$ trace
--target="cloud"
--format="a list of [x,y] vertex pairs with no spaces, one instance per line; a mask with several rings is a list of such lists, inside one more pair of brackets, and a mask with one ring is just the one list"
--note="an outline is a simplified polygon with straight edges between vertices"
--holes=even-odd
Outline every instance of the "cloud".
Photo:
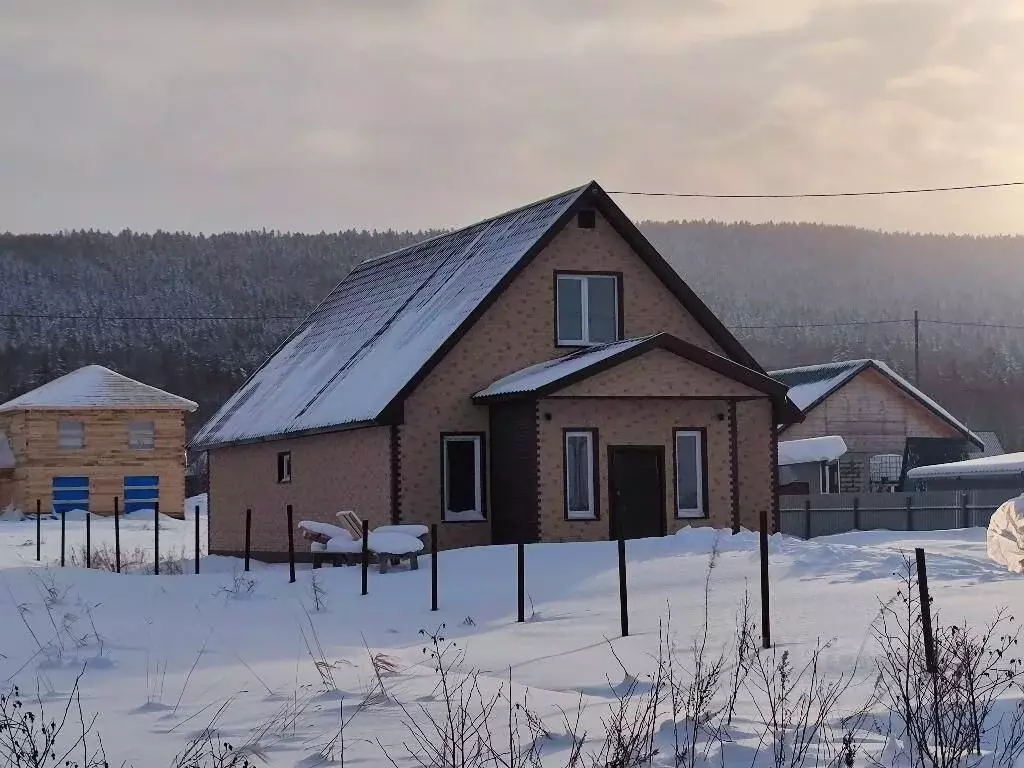
[[[77,227],[215,230],[262,227],[314,231],[347,227],[426,227],[462,224],[596,177],[608,188],[746,193],[938,185],[1024,178],[1023,107],[1010,97],[1024,85],[1023,17],[1013,0],[968,4],[960,0],[713,0],[622,3],[609,0],[497,3],[444,0],[313,0],[300,5],[261,0],[62,3],[61,14],[30,0],[0,0],[0,102],[8,107],[0,124],[0,227],[20,231]],[[622,201],[634,217],[819,220],[889,228],[991,232],[1019,230],[1019,192],[917,198],[803,202]]]

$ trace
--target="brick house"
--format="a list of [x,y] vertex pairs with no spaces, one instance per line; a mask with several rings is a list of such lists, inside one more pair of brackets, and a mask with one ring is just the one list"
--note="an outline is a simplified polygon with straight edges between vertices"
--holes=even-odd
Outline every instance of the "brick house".
[[772,371],[769,375],[789,386],[789,398],[805,414],[802,422],[782,427],[780,439],[792,440],[833,435],[842,437],[849,450],[839,461],[838,491],[846,492],[864,492],[893,489],[900,484],[908,444],[935,442],[941,451],[955,450],[966,454],[985,448],[983,441],[948,411],[882,361],[866,359],[837,362]]
[[769,377],[597,184],[593,183],[359,264],[201,429],[191,446],[209,452],[211,551],[228,554],[242,550],[244,510],[253,509],[252,548],[266,559],[282,556],[286,548],[285,505],[293,505],[296,519],[334,520],[335,512],[351,508],[373,525],[395,522],[438,523],[441,547],[532,541],[591,540],[660,535],[690,524],[755,527],[760,510],[776,513],[775,430],[800,418],[781,385]]
[[0,405],[0,508],[10,504],[24,512],[34,514],[37,502],[44,513],[79,510],[105,514],[113,513],[116,497],[123,513],[151,509],[156,501],[164,514],[183,517],[186,428],[184,414],[198,408],[196,403],[124,376],[102,366],[90,365],[73,371]]

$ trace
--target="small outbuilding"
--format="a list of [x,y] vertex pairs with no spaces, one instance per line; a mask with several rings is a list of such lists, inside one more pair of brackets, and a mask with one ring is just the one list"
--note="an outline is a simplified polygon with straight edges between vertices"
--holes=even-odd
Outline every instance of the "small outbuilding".
[[797,495],[841,492],[839,461],[847,452],[847,446],[842,437],[837,435],[778,442],[778,481],[780,494],[789,495]]

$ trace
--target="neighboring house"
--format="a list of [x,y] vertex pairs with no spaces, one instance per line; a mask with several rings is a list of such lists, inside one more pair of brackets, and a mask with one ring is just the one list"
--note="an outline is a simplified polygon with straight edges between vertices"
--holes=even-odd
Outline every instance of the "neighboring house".
[[151,509],[156,501],[167,515],[182,516],[184,499],[185,412],[196,410],[194,402],[144,384],[97,365],[88,365],[0,405],[0,430],[11,450],[9,459],[0,439],[0,464],[13,463],[6,480],[0,467],[0,507],[12,503],[26,513],[34,513],[37,502],[45,513],[78,510],[111,514],[116,496],[123,512]]
[[797,495],[831,493],[840,493],[842,489],[840,481],[839,461],[847,452],[847,446],[841,436],[823,436],[787,441],[780,441],[778,446],[779,492],[783,495]]
[[775,431],[801,416],[785,397],[785,387],[769,377],[595,182],[358,265],[201,429],[191,447],[208,450],[212,552],[237,553],[243,549],[245,509],[253,510],[252,549],[265,559],[285,556],[285,506],[293,505],[295,520],[333,521],[337,511],[352,509],[373,526],[394,522],[438,523],[440,547],[516,542],[608,539],[620,530],[626,536],[656,536],[692,523],[755,527],[761,509],[775,514]]
[[965,456],[968,450],[983,448],[979,437],[933,400],[883,362],[876,360],[853,360],[774,371],[768,374],[789,387],[789,397],[804,414],[803,422],[782,428],[781,437],[786,440],[833,435],[842,436],[849,451],[840,461],[840,484],[843,492],[862,492],[892,490],[900,485],[903,460],[909,444],[918,452],[930,437],[947,448],[952,445]]

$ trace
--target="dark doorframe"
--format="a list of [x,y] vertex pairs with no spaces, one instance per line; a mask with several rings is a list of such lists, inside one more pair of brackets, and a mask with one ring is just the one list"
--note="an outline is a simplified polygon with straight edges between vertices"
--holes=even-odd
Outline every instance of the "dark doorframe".
[[[665,468],[665,447],[661,445],[608,445],[609,522],[609,538],[617,539],[620,517],[626,527],[623,533],[625,538],[635,538],[666,535],[667,529],[665,498],[666,485]],[[621,487],[625,483],[631,487]]]

